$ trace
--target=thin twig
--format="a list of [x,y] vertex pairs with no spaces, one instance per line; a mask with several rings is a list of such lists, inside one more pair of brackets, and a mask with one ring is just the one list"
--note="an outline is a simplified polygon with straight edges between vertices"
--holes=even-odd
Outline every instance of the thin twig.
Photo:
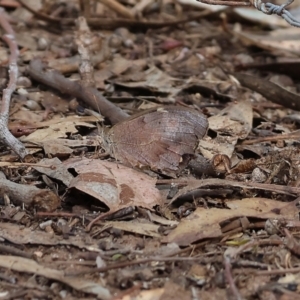
[[16,152],[19,157],[23,159],[27,154],[26,149],[22,143],[14,137],[8,129],[9,108],[10,106],[11,97],[16,88],[16,84],[18,75],[18,70],[17,61],[19,54],[18,46],[15,39],[15,35],[13,29],[8,21],[3,8],[0,8],[0,23],[1,27],[5,30],[6,34],[2,37],[9,47],[10,51],[9,62],[9,81],[6,89],[3,90],[2,102],[1,106],[0,117],[0,136],[1,140],[15,152]]
[[43,72],[43,65],[41,60],[37,59],[31,60],[28,72],[32,78],[62,92],[62,93],[71,95],[75,97],[79,98],[85,102],[95,110],[97,111],[101,111],[102,114],[110,120],[112,124],[116,124],[120,121],[125,120],[128,116],[124,111],[105,98],[96,88],[88,87],[84,87],[80,84],[76,82],[70,80],[66,78],[62,75],[57,72],[53,71]]
[[[87,21],[88,25],[94,28],[109,29],[114,29],[120,27],[132,27],[142,29],[155,28],[159,28],[178,25],[202,18],[211,14],[211,11],[207,10],[198,13],[193,16],[181,19],[174,21],[151,21],[137,20],[122,18],[115,19],[98,17],[94,18],[88,18]],[[53,23],[56,25],[74,25],[76,19],[68,18],[58,18],[49,16],[49,15],[38,12],[33,9],[27,4],[25,0],[17,0],[20,4],[30,12],[37,18],[41,20]]]
[[98,0],[98,1],[117,13],[119,15],[126,18],[133,19],[134,19],[134,15],[132,12],[119,2],[115,0]]
[[203,256],[191,257],[172,257],[156,256],[154,257],[144,258],[131,261],[128,261],[117,263],[112,264],[108,266],[97,268],[93,268],[89,270],[72,272],[73,273],[64,273],[68,276],[81,276],[86,274],[90,274],[95,272],[100,273],[115,269],[125,268],[126,267],[141,264],[149,263],[154,261],[165,262],[189,261],[205,261],[205,259]]
[[224,267],[225,271],[224,273],[227,281],[232,292],[235,297],[236,300],[240,300],[242,299],[240,294],[234,282],[231,271],[231,264],[230,259],[229,257],[225,255],[224,258]]

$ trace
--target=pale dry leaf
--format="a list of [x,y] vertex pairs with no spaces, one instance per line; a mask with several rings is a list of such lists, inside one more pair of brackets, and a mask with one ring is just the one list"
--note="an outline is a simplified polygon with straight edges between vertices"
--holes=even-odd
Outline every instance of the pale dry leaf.
[[[231,88],[233,85],[231,81],[222,81],[215,77],[212,70],[212,72],[207,74],[206,79],[202,80],[197,78],[192,77],[186,80],[186,82],[182,89],[183,91],[188,92],[196,93],[197,92],[206,97],[212,97],[215,99],[219,99],[226,102],[233,101],[237,98],[237,93],[235,88]],[[223,89],[222,86],[226,86]],[[195,68],[195,63],[193,67]]]
[[111,212],[130,206],[139,206],[151,209],[156,205],[161,205],[162,201],[161,196],[158,190],[155,186],[156,180],[145,174],[119,164],[105,161],[81,158],[72,158],[63,163],[65,167],[74,169],[79,174],[70,183],[69,188],[74,188],[90,195],[104,203],[109,207]]
[[84,127],[93,128],[96,126],[95,125],[85,122],[80,121],[80,119],[77,121],[67,121],[59,123],[49,125],[49,126],[45,128],[39,129],[27,136],[24,136],[20,139],[24,142],[34,142],[39,143],[41,142],[55,139],[66,138],[68,137],[68,134],[74,134],[78,132],[77,126],[78,127],[80,126]]
[[299,29],[294,27],[289,26],[288,28],[284,29],[278,29],[266,34],[265,32],[253,34],[245,31],[233,31],[233,34],[248,46],[252,45],[274,52],[283,56],[289,56],[293,54],[299,55],[300,50]]
[[284,20],[285,19],[280,18],[276,15],[269,15],[266,19],[266,15],[260,11],[254,8],[253,9],[238,7],[239,8],[234,8],[234,11],[238,16],[250,21],[254,22],[257,24],[261,24],[266,26],[275,27],[282,27],[286,28],[291,26]]
[[20,124],[20,126],[24,124],[27,125],[28,125],[34,128],[34,123],[40,122],[42,121],[44,112],[35,111],[31,111],[23,107],[21,108],[11,115],[10,119],[11,121],[13,120],[16,122],[10,122],[10,126]]
[[176,86],[179,82],[184,83],[179,80],[180,79],[173,78],[154,66],[153,66],[145,72],[145,80],[138,82],[128,82],[114,81],[114,83],[124,87],[131,88],[143,88],[149,90],[153,92],[167,94],[171,97],[176,95],[180,90],[181,92],[181,88],[175,87],[175,82],[177,82]]
[[[38,164],[40,166],[34,166],[33,168],[39,172],[48,176],[54,179],[56,179],[62,181],[68,187],[71,181],[74,177],[73,176],[62,163],[57,157],[50,159],[46,158],[41,160]],[[45,165],[50,167],[41,167],[41,165]]]
[[[199,208],[185,219],[181,221],[179,225],[164,239],[164,242],[175,242],[181,246],[185,245],[186,246],[196,241],[208,238],[216,238],[221,236],[222,234],[220,223],[233,218],[242,217],[253,217],[263,219],[274,218],[288,220],[295,220],[297,212],[297,209],[294,202],[290,207],[287,203],[264,198],[247,198],[240,200],[236,200],[227,202],[228,207],[230,207],[230,210],[226,209],[213,208],[211,209]],[[277,211],[282,209],[284,213],[278,214]]]
[[95,252],[101,252],[100,248],[99,250],[98,240],[89,237],[88,244],[85,240],[85,237],[80,235],[72,235],[68,236],[68,239],[62,238],[62,236],[49,234],[48,232],[37,230],[32,231],[32,228],[24,228],[23,227],[21,231],[19,224],[10,223],[6,223],[0,222],[0,237],[14,244],[23,245],[27,244],[34,245],[56,246],[57,245],[73,246],[82,249]]
[[164,288],[160,288],[158,289],[146,290],[140,291],[138,295],[136,296],[130,295],[126,295],[121,298],[118,299],[123,300],[162,300],[161,297],[163,294],[165,289]]
[[94,116],[86,116],[70,115],[65,117],[61,117],[59,114],[55,114],[51,120],[40,122],[34,123],[34,124],[37,128],[41,128],[49,126],[56,124],[62,124],[66,122],[71,122],[75,123],[79,122],[90,123],[94,123],[99,122],[104,120],[104,118],[99,119],[98,117]]
[[204,157],[208,159],[212,159],[214,155],[219,154],[227,155],[230,159],[232,157],[237,141],[236,139],[228,141],[228,139],[224,140],[220,140],[218,137],[214,139],[211,139],[207,137],[199,141],[199,143],[198,147],[201,153]]
[[[33,14],[26,9],[25,7],[21,6],[19,7],[11,13],[12,17],[16,19],[17,20],[22,20],[22,22],[28,22],[32,20]],[[32,8],[33,10],[38,11],[41,9],[42,9],[43,3],[42,5],[42,0],[26,0],[26,4]],[[25,38],[27,35],[27,34],[25,35],[23,34]]]
[[234,154],[235,146],[239,139],[245,139],[251,131],[252,127],[252,123],[253,115],[252,107],[250,103],[246,101],[240,101],[242,102],[235,103],[227,107],[221,111],[216,115],[213,116],[208,119],[209,124],[209,128],[214,131],[218,134],[216,138],[212,139],[208,136],[200,140],[198,146],[201,153],[204,157],[208,159],[212,159],[214,155],[218,154],[227,155],[231,160],[231,166],[235,166],[239,161],[238,157]]
[[59,143],[53,143],[53,141],[48,141],[50,142],[45,141],[43,144],[43,148],[45,153],[48,157],[48,155],[59,157],[63,157],[68,156],[74,151],[72,149]]
[[135,220],[130,222],[122,221],[118,221],[106,222],[105,224],[109,226],[111,225],[113,228],[122,230],[133,233],[138,234],[145,236],[149,236],[158,238],[162,236],[158,233],[159,225],[156,225],[149,222],[142,222],[138,220]]
[[83,137],[82,139],[74,140],[64,139],[48,140],[40,142],[39,143],[35,142],[36,145],[40,145],[44,150],[45,154],[53,156],[60,156],[64,157],[69,155],[69,154],[73,153],[73,148],[86,146],[87,147],[96,147],[100,145],[100,141],[98,137],[94,137],[88,137],[90,138]]
[[42,276],[47,278],[61,282],[75,289],[75,290],[96,295],[102,299],[111,299],[111,295],[108,289],[104,288],[99,284],[90,280],[86,279],[82,277],[75,277],[65,276],[64,271],[48,268],[43,266],[39,264],[35,261],[31,259],[14,256],[6,255],[0,255],[0,266],[3,268],[20,272],[24,272]]
[[240,139],[245,139],[251,131],[252,128],[253,112],[251,103],[248,101],[240,101],[229,106],[224,109],[216,115],[208,118],[209,126],[210,129],[217,132],[217,133],[229,135],[236,137]]

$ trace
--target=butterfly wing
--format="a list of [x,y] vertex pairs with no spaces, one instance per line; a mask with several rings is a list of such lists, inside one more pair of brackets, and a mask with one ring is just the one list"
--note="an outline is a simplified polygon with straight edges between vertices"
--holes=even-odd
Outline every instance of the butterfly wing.
[[109,131],[108,138],[110,140],[112,148],[112,155],[118,160],[128,165],[141,167],[147,166],[154,170],[159,170],[165,173],[177,171],[179,166],[183,161],[183,156],[188,155],[193,155],[199,141],[205,134],[207,130],[208,124],[206,117],[202,114],[194,110],[180,107],[171,106],[162,109],[152,110],[148,111],[117,124]]

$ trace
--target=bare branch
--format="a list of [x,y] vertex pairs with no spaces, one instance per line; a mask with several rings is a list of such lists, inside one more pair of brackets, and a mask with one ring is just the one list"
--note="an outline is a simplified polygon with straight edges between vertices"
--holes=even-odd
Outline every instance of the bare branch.
[[3,8],[0,8],[0,24],[6,33],[2,38],[6,42],[9,47],[10,51],[9,62],[9,82],[6,89],[3,90],[2,102],[1,106],[0,115],[0,139],[8,146],[14,151],[15,151],[20,158],[24,158],[27,154],[27,152],[23,144],[11,134],[7,127],[9,114],[9,109],[11,97],[16,88],[16,84],[18,75],[18,70],[17,61],[19,54],[18,47],[15,38],[14,32],[9,22],[8,21]]

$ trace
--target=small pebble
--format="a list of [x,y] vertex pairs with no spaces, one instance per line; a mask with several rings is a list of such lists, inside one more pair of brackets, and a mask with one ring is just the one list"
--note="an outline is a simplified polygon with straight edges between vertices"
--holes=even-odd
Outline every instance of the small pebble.
[[18,94],[22,96],[27,95],[28,94],[27,90],[23,88],[19,88],[17,91]]
[[37,111],[42,110],[41,106],[35,101],[33,100],[27,100],[25,104],[26,107],[32,111]]
[[65,290],[61,290],[59,293],[60,297],[62,298],[66,298],[67,296],[67,291]]
[[69,110],[72,111],[76,111],[77,108],[79,104],[77,100],[76,99],[75,97],[74,99],[72,99],[69,103]]
[[44,222],[39,224],[40,229],[44,229],[48,226],[51,226],[52,222],[52,220],[48,220]]
[[28,88],[32,86],[32,82],[31,81],[28,77],[22,76],[18,78],[17,81],[17,86],[20,86],[24,88]]
[[273,219],[268,219],[265,223],[265,230],[269,235],[273,235],[278,233],[279,231],[279,220]]
[[63,36],[63,41],[66,43],[71,43],[75,40],[74,39],[73,35],[69,34],[67,34]]
[[37,46],[38,50],[45,50],[47,49],[49,44],[47,40],[44,38],[42,37],[38,39],[38,41]]
[[122,37],[119,36],[115,34],[114,34],[110,36],[109,41],[109,47],[115,49],[119,49],[122,45],[123,41]]
[[264,181],[268,178],[267,177],[264,173],[260,168],[255,168],[252,172],[252,181],[255,182],[261,183],[266,182]]

